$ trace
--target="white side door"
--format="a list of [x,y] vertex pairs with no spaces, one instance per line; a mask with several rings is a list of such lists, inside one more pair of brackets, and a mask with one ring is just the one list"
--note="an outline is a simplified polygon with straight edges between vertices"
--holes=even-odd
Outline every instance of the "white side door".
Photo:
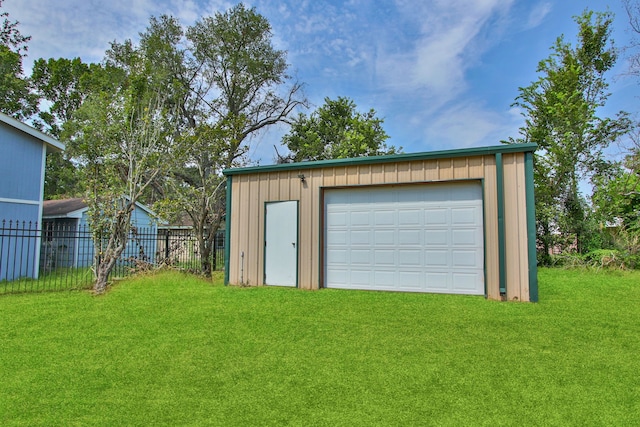
[[298,201],[285,201],[283,202],[268,202],[265,206],[265,264],[265,278],[264,282],[266,285],[297,286],[298,235]]

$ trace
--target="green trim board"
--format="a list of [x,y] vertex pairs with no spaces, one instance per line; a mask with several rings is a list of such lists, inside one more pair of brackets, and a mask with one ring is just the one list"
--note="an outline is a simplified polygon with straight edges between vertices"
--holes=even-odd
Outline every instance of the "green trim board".
[[529,298],[531,302],[538,302],[537,254],[537,249],[535,207],[533,153],[531,152],[525,152],[525,180],[526,202],[527,231],[528,241],[529,286]]
[[224,284],[227,285],[229,284],[230,267],[230,260],[231,224],[232,218],[231,211],[232,189],[232,176],[227,176],[226,191],[226,203],[225,210],[226,208],[225,227],[225,263]]
[[483,258],[484,278],[485,298],[489,298],[489,291],[488,293],[489,285],[488,280],[487,265],[488,261],[487,254],[487,226],[486,203],[485,178],[480,178],[480,182],[482,193],[482,199],[483,231]]
[[496,167],[497,204],[498,226],[498,251],[499,273],[499,291],[501,295],[506,295],[506,252],[505,229],[505,205],[504,201],[505,197],[504,192],[504,168],[503,164],[502,153],[495,153]]
[[289,163],[276,165],[256,166],[240,168],[233,168],[224,170],[223,174],[227,176],[243,174],[277,171],[308,169],[343,166],[360,165],[434,159],[478,156],[483,155],[495,155],[503,153],[534,152],[538,144],[526,143],[524,144],[508,144],[495,146],[481,147],[414,153],[339,159]]

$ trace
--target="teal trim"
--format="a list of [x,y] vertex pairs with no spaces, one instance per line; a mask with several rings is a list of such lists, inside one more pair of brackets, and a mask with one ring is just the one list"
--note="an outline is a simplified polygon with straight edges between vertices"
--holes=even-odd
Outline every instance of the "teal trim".
[[484,284],[485,298],[488,298],[488,292],[487,259],[487,254],[486,221],[487,219],[485,213],[485,202],[486,198],[485,191],[485,179],[481,177],[480,182],[482,194],[482,205],[483,227],[483,264]]
[[324,232],[326,219],[325,216],[325,206],[324,197],[325,187],[321,186],[319,188],[319,215],[318,228],[319,226],[318,234],[318,264],[318,289],[325,288],[326,284],[324,279],[325,277],[325,259],[324,246],[325,234]]
[[266,285],[266,254],[267,250],[266,248],[267,244],[266,240],[267,234],[267,206],[269,203],[273,203],[273,201],[265,201],[263,204],[263,237],[262,241],[263,249],[263,278],[262,285]]
[[533,152],[525,152],[525,177],[526,199],[527,228],[528,244],[529,283],[529,298],[531,302],[538,302],[537,258],[535,204],[534,182]]
[[231,224],[232,214],[231,210],[232,192],[232,176],[227,176],[226,191],[226,202],[225,225],[225,263],[224,284],[227,285],[229,284],[230,265],[230,260]]
[[384,163],[445,158],[466,157],[484,155],[495,155],[503,153],[534,152],[537,148],[537,144],[528,143],[524,144],[508,144],[496,146],[482,147],[426,152],[365,157],[316,161],[300,162],[276,165],[259,166],[240,168],[233,168],[224,170],[223,174],[228,176],[240,174],[247,174],[259,172],[264,172],[307,169],[342,166]]
[[496,165],[496,174],[497,196],[498,226],[498,243],[499,279],[499,287],[501,295],[506,295],[506,251],[505,228],[505,206],[504,202],[505,198],[504,193],[504,174],[502,153],[495,153]]

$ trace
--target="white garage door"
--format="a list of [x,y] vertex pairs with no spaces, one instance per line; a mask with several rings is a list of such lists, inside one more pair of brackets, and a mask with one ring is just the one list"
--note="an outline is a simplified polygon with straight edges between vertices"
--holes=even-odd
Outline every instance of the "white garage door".
[[325,285],[330,288],[404,291],[484,295],[484,249],[482,203],[482,189],[479,182],[464,182],[385,187],[360,187],[356,189],[343,189],[325,190]]

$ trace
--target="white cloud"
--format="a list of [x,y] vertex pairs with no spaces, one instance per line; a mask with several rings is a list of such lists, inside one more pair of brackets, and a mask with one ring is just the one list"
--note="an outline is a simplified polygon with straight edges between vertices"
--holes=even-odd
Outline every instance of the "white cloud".
[[479,37],[489,22],[497,28],[496,21],[509,11],[512,0],[487,0],[475,2],[459,1],[430,1],[417,4],[406,0],[398,0],[398,7],[407,22],[418,28],[411,49],[396,54],[393,43],[388,40],[379,53],[378,73],[384,84],[395,90],[409,94],[419,92],[420,96],[426,96],[435,110],[460,95],[466,88],[465,73],[487,49],[490,44]]
[[531,29],[536,27],[540,25],[543,21],[546,16],[551,12],[552,8],[551,4],[547,2],[539,3],[531,10],[529,15],[525,29]]
[[203,4],[193,0],[112,0],[108,1],[98,0],[67,0],[63,2],[53,2],[49,0],[20,0],[3,3],[3,9],[9,12],[11,18],[20,21],[20,30],[23,34],[32,36],[29,46],[29,55],[25,65],[25,71],[29,74],[32,61],[38,58],[80,57],[86,62],[97,62],[103,59],[105,51],[109,48],[109,43],[115,40],[121,42],[127,39],[137,40],[139,34],[147,27],[150,17],[165,14],[175,15],[184,25],[191,24],[205,13],[213,13],[231,6],[230,1],[210,0]]
[[422,134],[424,143],[431,149],[444,149],[456,147],[464,148],[476,146],[499,145],[500,141],[516,135],[522,118],[490,110],[484,105],[480,103],[459,103],[434,114],[430,114],[424,119],[428,121],[428,126],[424,126]]

